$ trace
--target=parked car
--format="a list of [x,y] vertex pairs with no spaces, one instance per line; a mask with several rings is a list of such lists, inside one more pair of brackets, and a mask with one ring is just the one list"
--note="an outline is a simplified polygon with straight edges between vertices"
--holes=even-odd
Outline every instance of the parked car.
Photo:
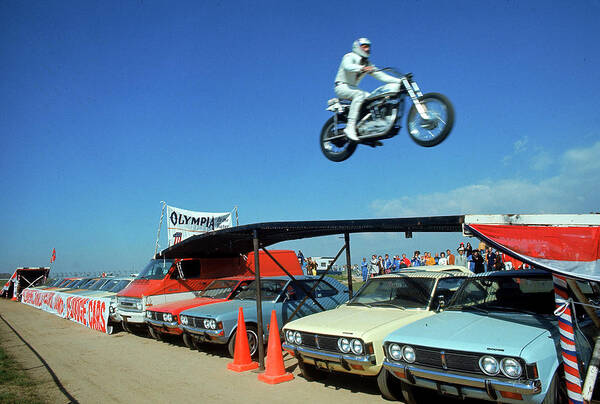
[[[118,293],[117,299],[118,303],[115,319],[121,318],[123,330],[130,331],[134,327],[147,329],[145,321],[145,310],[156,305],[197,297],[213,280],[233,276],[254,276],[254,253],[249,253],[247,257],[208,258],[162,259],[153,259],[129,286]],[[271,255],[293,275],[302,275],[302,270],[294,251],[288,250],[271,250]],[[262,250],[259,254],[261,276],[281,275],[281,268],[270,258]]]
[[469,274],[459,271],[437,272],[415,270],[396,274],[380,276],[370,279],[350,301],[333,310],[311,315],[288,323],[283,329],[285,341],[282,347],[296,357],[303,377],[309,381],[325,377],[328,372],[350,373],[365,376],[378,377],[378,384],[384,397],[390,399],[397,398],[390,384],[399,384],[385,372],[381,372],[383,360],[383,340],[389,333],[404,325],[435,314],[439,306],[450,299]]
[[[251,356],[257,352],[258,344],[256,298],[256,282],[252,282],[232,300],[215,304],[193,308],[181,312],[180,319],[180,326],[185,333],[198,342],[206,342],[220,344],[227,344],[229,354],[233,357],[239,307],[243,309]],[[289,320],[291,315],[296,311],[295,318],[316,313],[322,311],[309,297],[301,307],[300,304],[306,295],[304,290],[310,291],[320,277],[314,276],[296,276],[297,284],[288,277],[274,277],[261,280],[262,308],[262,315],[264,336],[268,337],[268,328],[272,310],[276,311],[279,329]],[[333,278],[325,277],[316,287],[312,295],[325,310],[333,309],[348,300],[348,288]]]
[[162,340],[164,334],[179,335],[183,335],[184,342],[190,349],[195,347],[194,341],[179,327],[179,318],[182,311],[192,308],[221,302],[232,299],[246,286],[254,280],[254,277],[229,277],[215,280],[196,298],[172,302],[161,305],[153,306],[146,311],[146,322],[151,336],[158,340]]
[[[391,333],[384,341],[384,368],[402,382],[403,397],[407,403],[419,402],[420,388],[437,390],[441,394],[499,402],[540,403],[555,403],[563,399],[564,376],[557,317],[553,313],[555,306],[553,282],[550,273],[538,270],[494,272],[468,278],[442,313],[414,322]],[[588,339],[594,327],[581,309],[577,311],[575,334],[580,363],[580,370],[583,375],[592,351]],[[579,282],[583,292],[589,296],[595,295],[593,286],[588,283]]]

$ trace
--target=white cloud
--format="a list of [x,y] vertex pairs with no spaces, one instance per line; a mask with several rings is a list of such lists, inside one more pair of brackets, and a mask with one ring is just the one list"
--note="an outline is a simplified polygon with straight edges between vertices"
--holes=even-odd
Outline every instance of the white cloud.
[[510,178],[461,186],[446,192],[438,192],[409,196],[403,196],[396,199],[384,200],[375,200],[369,205],[378,217],[392,217],[476,213],[586,213],[600,210],[600,193],[597,188],[600,175],[600,141],[588,148],[570,149],[557,159],[546,153],[540,154],[540,166],[557,160],[560,168],[553,175],[541,180]]

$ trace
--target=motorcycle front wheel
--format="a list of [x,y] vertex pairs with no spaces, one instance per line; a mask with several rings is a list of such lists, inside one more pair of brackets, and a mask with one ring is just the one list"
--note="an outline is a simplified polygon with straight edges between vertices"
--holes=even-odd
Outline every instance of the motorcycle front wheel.
[[430,119],[423,119],[417,110],[414,104],[411,107],[407,117],[407,129],[412,140],[421,146],[426,147],[433,147],[443,142],[449,135],[454,123],[454,110],[452,105],[448,98],[441,94],[437,93],[427,93],[418,99],[427,109]]
[[333,116],[325,124],[322,129],[320,137],[320,142],[321,150],[325,156],[330,160],[336,162],[344,161],[352,155],[356,148],[357,144],[348,139],[343,132],[346,122],[344,117],[339,116],[336,124]]

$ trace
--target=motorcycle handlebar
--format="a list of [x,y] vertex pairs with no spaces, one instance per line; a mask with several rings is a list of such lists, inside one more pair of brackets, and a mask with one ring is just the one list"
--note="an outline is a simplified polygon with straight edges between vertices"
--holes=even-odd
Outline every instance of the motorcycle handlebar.
[[387,67],[383,68],[375,70],[376,71],[385,71],[391,73],[398,78],[404,78],[404,77],[410,80],[411,79],[413,74],[412,73],[408,73],[404,74],[399,72],[393,68],[391,67]]

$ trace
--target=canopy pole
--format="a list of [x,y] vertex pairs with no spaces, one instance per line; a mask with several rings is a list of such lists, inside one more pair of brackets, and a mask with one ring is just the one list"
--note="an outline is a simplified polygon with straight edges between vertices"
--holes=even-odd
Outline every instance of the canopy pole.
[[156,258],[157,252],[158,252],[160,235],[162,224],[164,216],[165,206],[166,208],[166,203],[165,201],[161,201],[162,205],[161,215],[158,227],[157,233],[157,237],[156,241],[154,258]]
[[592,355],[586,376],[585,381],[583,388],[583,396],[584,402],[589,403],[591,399],[594,389],[600,364],[600,336],[595,338],[593,354]]
[[352,299],[353,295],[352,272],[351,267],[351,263],[350,244],[349,233],[345,233],[344,236],[345,243],[346,249],[346,259],[347,269],[348,289],[349,299]]
[[264,347],[263,330],[262,307],[262,300],[259,257],[259,239],[257,230],[253,230],[253,240],[254,256],[255,270],[256,292],[257,321],[257,338],[259,362],[259,371],[265,371],[264,360]]
[[578,367],[577,352],[574,335],[573,320],[568,294],[567,283],[565,277],[553,274],[553,278],[556,308],[555,315],[557,315],[559,323],[560,341],[564,370],[566,388],[568,397],[570,403],[583,403],[581,375]]

